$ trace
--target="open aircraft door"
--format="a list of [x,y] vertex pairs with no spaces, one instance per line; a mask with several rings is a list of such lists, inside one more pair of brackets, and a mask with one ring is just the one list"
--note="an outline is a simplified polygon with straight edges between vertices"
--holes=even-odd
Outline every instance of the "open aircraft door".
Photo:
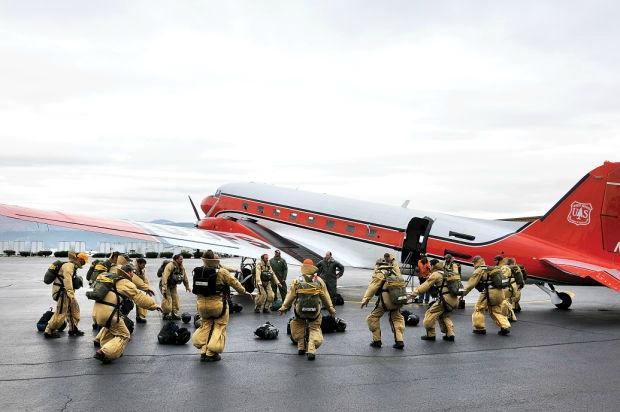
[[421,255],[426,253],[427,240],[433,223],[434,221],[428,217],[421,218],[416,217],[411,219],[407,227],[402,248],[401,260],[403,266],[408,265],[413,269],[419,260]]

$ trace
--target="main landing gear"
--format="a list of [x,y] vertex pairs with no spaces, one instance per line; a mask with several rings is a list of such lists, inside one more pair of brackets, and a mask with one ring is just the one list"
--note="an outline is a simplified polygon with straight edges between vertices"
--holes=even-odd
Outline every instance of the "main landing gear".
[[552,283],[544,282],[540,282],[536,284],[539,288],[550,296],[551,301],[558,309],[567,310],[569,309],[572,303],[572,298],[568,293],[556,291]]

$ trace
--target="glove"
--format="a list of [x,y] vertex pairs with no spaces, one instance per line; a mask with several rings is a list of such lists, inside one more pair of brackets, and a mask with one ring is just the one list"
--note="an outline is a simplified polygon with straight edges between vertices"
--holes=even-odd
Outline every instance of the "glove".
[[368,305],[369,301],[368,299],[364,299],[362,302],[361,307],[362,308],[366,307]]

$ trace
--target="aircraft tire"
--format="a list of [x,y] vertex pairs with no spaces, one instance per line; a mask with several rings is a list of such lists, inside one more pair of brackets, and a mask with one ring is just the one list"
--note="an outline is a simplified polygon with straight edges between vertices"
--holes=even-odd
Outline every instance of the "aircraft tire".
[[557,296],[563,301],[559,304],[554,305],[559,309],[563,310],[567,310],[571,307],[572,301],[571,296],[564,292],[559,292],[558,291]]

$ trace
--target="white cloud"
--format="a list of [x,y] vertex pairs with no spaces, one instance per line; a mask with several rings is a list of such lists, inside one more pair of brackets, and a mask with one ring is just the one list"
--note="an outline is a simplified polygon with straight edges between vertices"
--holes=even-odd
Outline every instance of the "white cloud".
[[18,2],[0,4],[0,140],[11,149],[0,155],[2,202],[115,217],[189,219],[188,192],[197,201],[227,181],[259,181],[399,205],[408,197],[416,208],[491,217],[543,213],[587,171],[620,153],[618,130],[619,59],[615,42],[620,33],[616,23],[620,8],[616,3],[524,2],[513,4],[482,2],[429,4],[402,2],[388,4],[351,2],[192,2],[68,2],[41,2],[36,9]]

